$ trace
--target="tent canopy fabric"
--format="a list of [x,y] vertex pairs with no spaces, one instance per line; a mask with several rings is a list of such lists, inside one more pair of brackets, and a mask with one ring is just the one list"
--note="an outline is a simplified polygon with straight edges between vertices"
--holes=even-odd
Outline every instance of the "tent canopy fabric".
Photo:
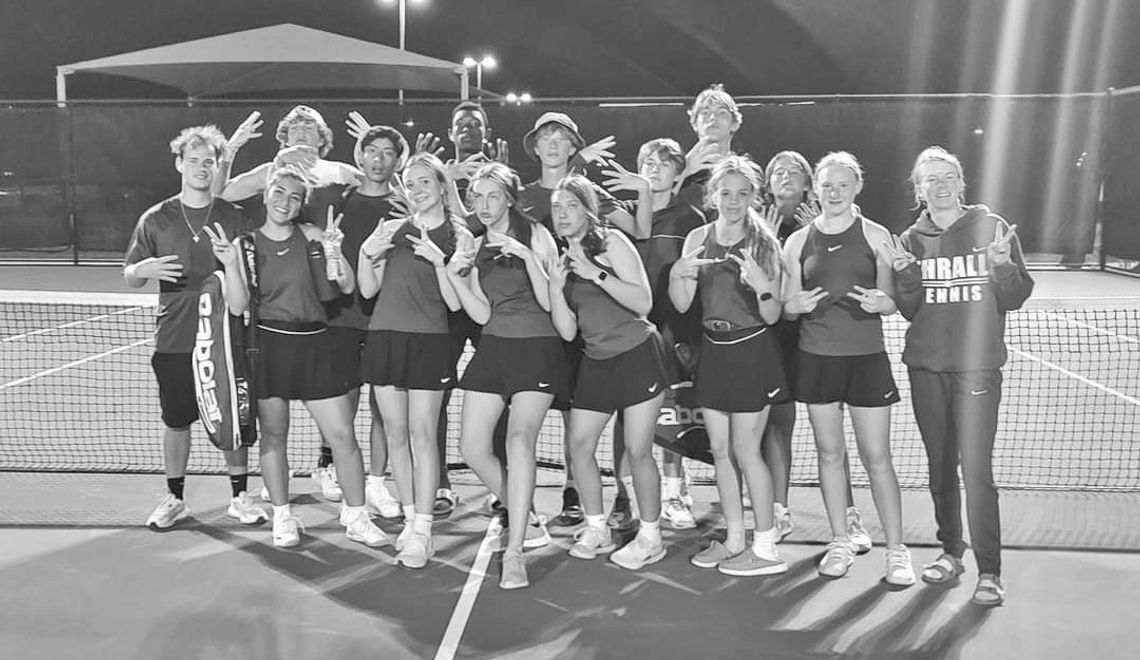
[[137,78],[177,88],[196,98],[255,92],[322,89],[366,90],[399,89],[455,93],[460,87],[459,77],[466,71],[463,65],[429,57],[383,45],[292,24],[274,26],[237,32],[65,65],[57,68],[61,96],[65,96],[63,77],[76,72],[91,72]]

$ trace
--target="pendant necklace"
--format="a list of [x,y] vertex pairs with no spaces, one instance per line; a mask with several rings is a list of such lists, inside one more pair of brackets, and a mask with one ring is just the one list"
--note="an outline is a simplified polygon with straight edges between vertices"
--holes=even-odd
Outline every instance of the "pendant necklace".
[[208,207],[207,214],[202,226],[198,231],[195,231],[188,219],[187,215],[185,211],[186,206],[180,197],[179,206],[183,220],[192,236],[192,240],[196,243],[200,241],[200,235],[204,227],[209,224],[210,217],[211,217],[214,200],[211,197],[211,201]]

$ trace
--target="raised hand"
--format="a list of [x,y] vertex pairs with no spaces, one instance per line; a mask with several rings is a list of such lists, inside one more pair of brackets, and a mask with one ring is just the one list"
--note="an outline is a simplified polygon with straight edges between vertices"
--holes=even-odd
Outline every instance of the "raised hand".
[[679,279],[695,279],[699,272],[700,267],[709,264],[720,263],[724,259],[718,259],[700,258],[699,255],[705,251],[705,245],[700,245],[687,254],[682,255],[671,267],[670,276]]
[[278,152],[274,160],[275,165],[279,166],[287,164],[293,164],[305,170],[312,169],[317,163],[319,159],[319,153],[316,148],[308,145],[296,145],[282,149]]
[[260,119],[260,112],[254,111],[236,128],[234,132],[227,141],[227,145],[225,150],[226,160],[232,162],[237,151],[249,141],[262,136],[262,133],[258,132],[263,123]]
[[568,249],[565,253],[566,259],[566,265],[569,270],[582,279],[594,281],[603,270],[592,262],[585,253],[580,243],[571,242]]
[[994,241],[987,246],[986,251],[987,262],[988,266],[992,267],[1005,265],[1011,263],[1011,255],[1012,241],[1015,235],[1017,225],[1010,225],[1008,232],[1004,232],[1004,223],[998,222],[995,229],[995,236]]
[[772,204],[764,207],[763,212],[763,222],[770,228],[774,235],[779,233],[778,232],[781,221],[779,207],[777,204]]
[[421,227],[419,237],[409,235],[408,239],[414,247],[414,254],[432,263],[436,268],[445,267],[446,254],[430,239],[427,230]]
[[892,234],[890,241],[883,241],[882,246],[890,260],[892,268],[897,272],[901,272],[917,261],[915,255],[906,250],[901,243],[900,239]]
[[805,314],[814,311],[819,303],[830,294],[819,286],[809,291],[802,291],[790,297],[784,304],[784,310],[789,313],[794,314]]
[[393,232],[386,229],[384,220],[381,219],[374,231],[368,236],[362,244],[361,253],[371,261],[375,265],[385,258],[387,254],[394,246],[392,242]]
[[615,137],[611,135],[600,139],[595,142],[585,146],[578,152],[578,156],[587,163],[592,163],[605,164],[606,161],[615,157],[611,150],[616,144]]
[[499,137],[495,142],[494,150],[491,159],[505,165],[509,165],[510,155],[508,141]]
[[490,248],[499,250],[500,255],[495,257],[496,260],[504,257],[513,256],[526,261],[533,259],[534,255],[533,251],[528,247],[519,241],[509,235],[491,231],[488,232],[485,245]]
[[719,144],[708,138],[703,138],[696,143],[686,155],[686,159],[685,174],[692,174],[709,168],[717,162],[720,158],[720,153]]
[[414,153],[431,153],[437,157],[441,157],[444,153],[444,149],[440,144],[440,139],[429,132],[418,134],[415,141]]
[[818,216],[822,214],[822,208],[817,200],[810,201],[801,203],[797,208],[794,217],[798,226],[802,227],[809,224]]
[[486,157],[481,153],[477,153],[467,157],[461,161],[449,161],[446,166],[448,178],[453,181],[464,180],[470,179],[474,174],[486,161]]
[[233,267],[237,265],[238,261],[238,253],[236,248],[227,236],[223,226],[219,223],[215,222],[212,229],[210,226],[203,226],[203,232],[207,235],[211,242],[211,248],[216,259],[226,267]]
[[134,277],[142,279],[156,279],[168,282],[177,282],[182,274],[183,267],[180,263],[177,254],[158,257],[152,257],[141,260],[134,265]]
[[356,111],[350,111],[345,122],[348,134],[357,141],[361,140],[371,129],[372,127],[362,114]]
[[620,191],[627,191],[639,193],[649,193],[651,189],[651,184],[648,178],[638,173],[627,170],[614,160],[610,160],[606,162],[611,169],[602,170],[601,174],[607,178],[602,184],[611,192]]
[[393,185],[391,189],[391,194],[388,199],[390,209],[388,217],[391,219],[404,219],[410,216],[410,204],[405,191],[401,188]]
[[474,262],[475,249],[463,251],[456,251],[447,263],[446,268],[448,274],[454,277],[459,278],[465,277],[470,271]]
[[568,274],[568,269],[566,261],[566,255],[564,251],[562,255],[551,255],[547,258],[545,263],[548,277],[549,286],[551,290],[561,291],[565,284]]
[[322,234],[321,242],[327,258],[339,257],[341,253],[341,247],[344,237],[344,233],[340,230],[340,225],[343,219],[343,213],[334,216],[335,211],[334,206],[330,204],[327,209],[327,219],[326,226]]
[[846,293],[846,296],[859,302],[862,310],[869,313],[880,314],[893,310],[893,302],[889,296],[882,291],[876,288],[867,289],[857,285],[853,285],[853,291]]
[[740,282],[758,293],[771,292],[772,283],[758,263],[750,252],[745,251],[742,257],[736,254],[729,253],[727,257],[738,265]]

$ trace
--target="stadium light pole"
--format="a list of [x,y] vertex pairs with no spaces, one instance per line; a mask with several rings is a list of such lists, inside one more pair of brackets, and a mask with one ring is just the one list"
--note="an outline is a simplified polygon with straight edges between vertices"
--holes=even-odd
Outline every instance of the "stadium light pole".
[[497,61],[492,55],[486,54],[479,61],[469,56],[464,57],[462,62],[464,66],[468,68],[475,67],[476,71],[476,85],[478,92],[478,97],[481,102],[482,98],[482,73],[483,69],[493,70],[497,65]]
[[[406,7],[409,0],[380,0],[384,4],[390,5],[394,3],[398,3],[399,41],[399,48],[402,52],[406,50],[405,44],[406,32]],[[404,98],[404,94],[402,89],[398,89],[398,102],[402,105]],[[410,0],[415,4],[424,4],[427,0]]]

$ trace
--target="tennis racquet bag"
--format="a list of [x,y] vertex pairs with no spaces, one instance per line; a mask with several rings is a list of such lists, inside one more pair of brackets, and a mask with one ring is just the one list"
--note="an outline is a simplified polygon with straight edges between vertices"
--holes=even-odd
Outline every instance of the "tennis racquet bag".
[[256,400],[252,391],[252,368],[243,336],[245,328],[241,318],[230,315],[225,298],[225,280],[222,271],[215,271],[205,280],[198,299],[198,323],[192,359],[195,389],[200,419],[211,442],[221,450],[230,451],[252,445],[256,439]]
[[714,462],[707,433],[703,424],[703,419],[700,408],[695,405],[695,389],[691,381],[681,381],[666,391],[657,422],[654,442],[661,447],[685,457],[712,465]]

